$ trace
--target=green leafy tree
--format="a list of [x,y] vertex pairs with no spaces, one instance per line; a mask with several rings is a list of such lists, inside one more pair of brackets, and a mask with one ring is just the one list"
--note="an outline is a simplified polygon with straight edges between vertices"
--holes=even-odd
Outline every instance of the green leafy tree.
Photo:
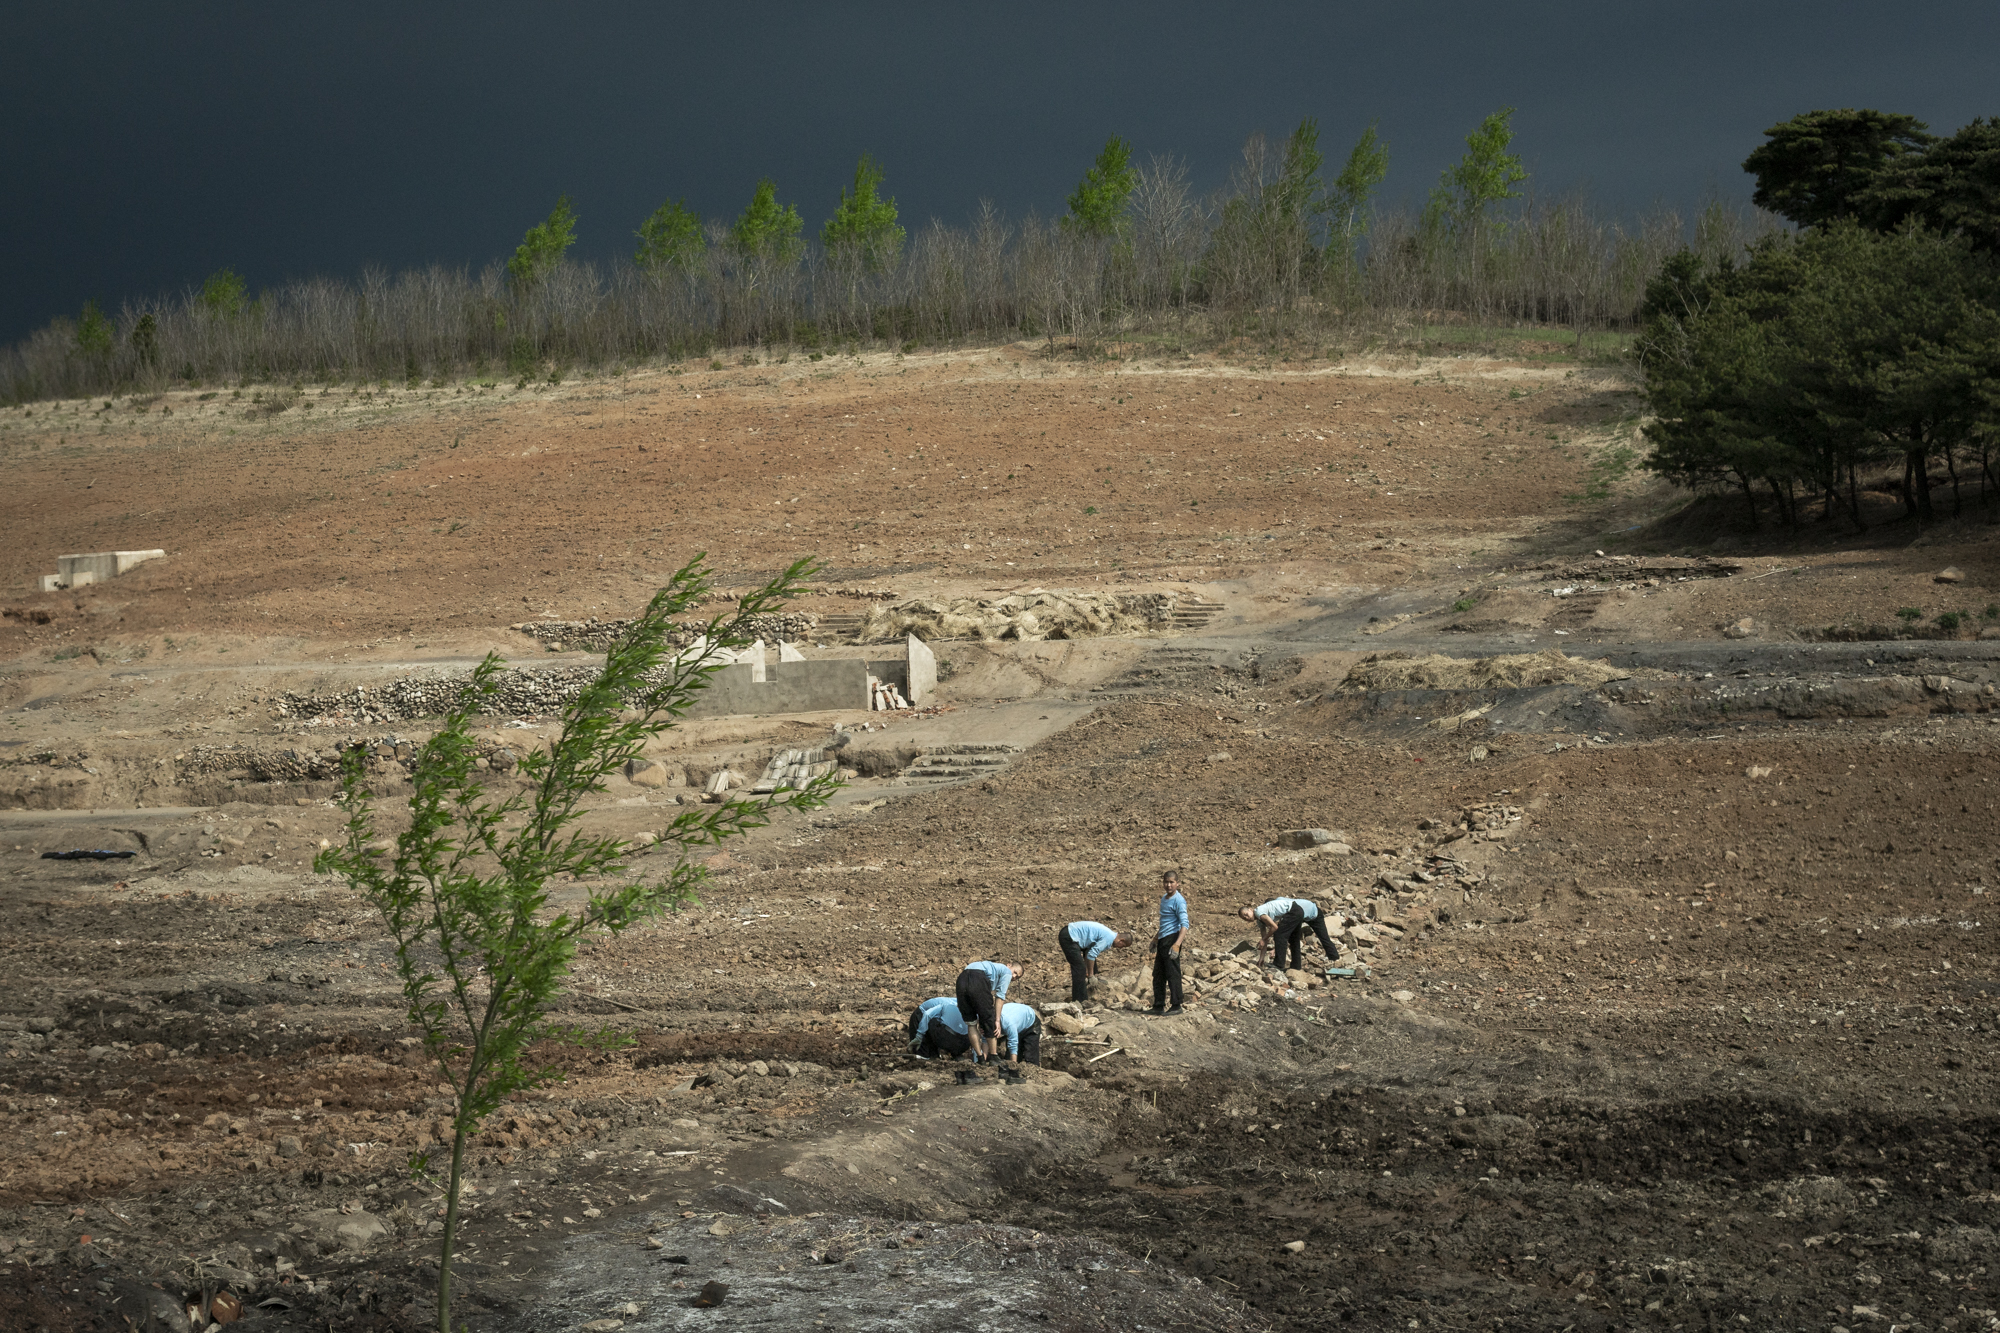
[[1855,200],[1858,216],[1877,230],[1890,231],[1912,220],[1939,232],[1964,236],[1980,251],[2000,254],[2000,118],[1973,120],[1948,138],[1937,140],[1919,151],[1899,153],[1889,158]]
[[802,219],[795,206],[778,204],[775,183],[767,178],[760,181],[749,205],[732,226],[730,232],[730,247],[741,257],[779,263],[789,263],[799,258],[803,251],[801,238],[803,227]]
[[645,272],[657,274],[670,269],[689,271],[699,263],[707,249],[702,221],[680,201],[671,201],[660,206],[645,220],[635,234],[640,243],[634,255],[634,264]]
[[[701,602],[711,581],[699,555],[672,578],[610,648],[601,671],[565,710],[560,735],[522,762],[514,794],[495,796],[481,783],[471,719],[495,693],[503,662],[490,654],[414,764],[408,828],[382,851],[360,750],[349,751],[343,766],[341,802],[349,817],[342,843],[315,858],[316,871],[340,875],[382,913],[392,937],[408,1016],[452,1091],[454,1106],[438,1301],[438,1329],[450,1333],[451,1280],[467,1139],[512,1095],[562,1078],[560,1068],[531,1061],[531,1047],[548,1039],[605,1047],[622,1043],[610,1031],[579,1031],[548,1018],[581,938],[614,933],[692,900],[704,871],[681,857],[654,883],[631,878],[625,860],[633,844],[581,831],[585,799],[686,711],[719,664],[669,647],[670,618]],[[678,816],[659,841],[673,851],[724,840],[766,823],[773,808],[810,809],[824,803],[838,781],[825,777],[762,802],[735,801]],[[708,639],[726,646],[749,641],[746,623],[781,606],[816,569],[801,560],[741,602],[734,618],[709,622]],[[547,886],[565,878],[583,885],[583,901],[557,911]]]
[[233,318],[244,311],[247,285],[242,277],[229,268],[224,268],[210,275],[205,281],[199,295],[200,304],[212,315],[222,318]]
[[1647,427],[1654,471],[1695,487],[1730,478],[1756,508],[1754,485],[1765,484],[1787,522],[1798,522],[1792,491],[1800,483],[1825,495],[1829,510],[1845,482],[1847,508],[1857,527],[1862,524],[1856,473],[1866,465],[1901,461],[1906,515],[1922,523],[1935,515],[1928,474],[1937,458],[1957,477],[1955,456],[1969,449],[1986,469],[1992,442],[2000,436],[2000,402],[1989,367],[2000,363],[2000,263],[1974,250],[1970,240],[1909,227],[1884,236],[1850,221],[1833,222],[1803,235],[1766,238],[1753,249],[1746,265],[1707,264],[1689,251],[1672,258],[1647,290],[1639,348],[1655,422]]
[[510,275],[518,286],[525,288],[537,285],[552,272],[575,241],[576,217],[567,195],[562,195],[546,220],[530,227],[507,266]]
[[1374,192],[1386,177],[1390,161],[1386,143],[1381,139],[1376,124],[1371,122],[1352,149],[1340,174],[1327,194],[1326,211],[1331,218],[1329,248],[1338,247],[1342,256],[1351,259],[1365,226],[1365,218]]
[[1906,156],[1917,153],[1935,142],[1924,123],[1908,115],[1867,110],[1840,109],[1806,112],[1765,131],[1766,141],[1745,158],[1743,169],[1758,178],[1752,201],[1802,226],[1818,226],[1859,213],[1861,197],[1878,184],[1884,170]]
[[75,331],[75,343],[81,353],[95,360],[108,358],[114,342],[114,332],[111,322],[94,302],[86,301]]
[[1467,150],[1459,162],[1443,172],[1428,201],[1424,216],[1427,224],[1466,234],[1482,232],[1490,225],[1493,205],[1521,196],[1513,187],[1529,178],[1519,156],[1507,152],[1513,137],[1511,118],[1515,108],[1508,107],[1486,116],[1466,139]]
[[1132,165],[1130,143],[1114,134],[1108,140],[1074,192],[1067,199],[1068,211],[1060,222],[1065,229],[1079,235],[1107,239],[1123,235],[1128,225],[1127,210],[1130,199],[1140,180],[1140,172]]
[[822,244],[830,256],[856,263],[869,272],[879,272],[893,262],[907,235],[899,224],[894,198],[883,199],[878,192],[884,177],[880,166],[866,153],[859,160],[851,192],[843,188],[840,207],[821,229]]

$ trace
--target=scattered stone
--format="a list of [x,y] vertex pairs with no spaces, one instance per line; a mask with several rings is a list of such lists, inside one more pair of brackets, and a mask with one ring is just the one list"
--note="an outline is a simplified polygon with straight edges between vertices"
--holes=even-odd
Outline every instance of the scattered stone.
[[658,1236],[648,1236],[644,1243],[644,1249],[656,1251],[664,1248],[664,1244]]
[[757,1060],[749,1063],[749,1072],[755,1075],[768,1077],[771,1071],[769,1066],[765,1061]]
[[1753,765],[1746,768],[1746,777],[1752,780],[1759,780],[1770,776],[1773,771],[1772,767]]
[[704,1284],[693,1303],[696,1307],[708,1308],[720,1305],[726,1299],[729,1289],[727,1285],[719,1282],[711,1281]]
[[1284,1244],[1283,1249],[1291,1253],[1296,1254],[1302,1253],[1306,1248],[1306,1242],[1302,1240],[1294,1240]]
[[1084,1030],[1081,1020],[1066,1013],[1056,1013],[1048,1016],[1046,1020],[1051,1029],[1064,1035],[1074,1035]]
[[279,1157],[291,1158],[299,1156],[303,1150],[302,1140],[297,1135],[280,1135],[276,1142],[276,1150]]
[[611,1333],[624,1327],[624,1320],[613,1318],[603,1318],[590,1321],[579,1326],[581,1333]]
[[1279,847],[1291,850],[1307,850],[1335,842],[1344,842],[1346,835],[1321,828],[1287,830],[1278,836]]
[[390,1227],[380,1218],[366,1211],[344,1213],[334,1209],[323,1209],[306,1213],[300,1219],[304,1236],[326,1249],[331,1248],[351,1252],[364,1250],[377,1241],[389,1238],[392,1234]]
[[1226,751],[1222,751],[1211,754],[1207,757],[1207,762],[1213,764],[1226,763],[1231,761],[1232,755]]
[[684,785],[684,776],[678,771],[661,762],[636,759],[626,765],[625,776],[633,785],[653,789]]
[[1399,989],[1391,993],[1391,999],[1401,1003],[1409,1003],[1416,998],[1414,992],[1406,989]]
[[1480,745],[1472,748],[1468,755],[1469,762],[1484,762],[1489,756],[1488,746]]
[[1934,576],[1934,582],[1942,584],[1956,584],[1964,581],[1966,575],[1958,568],[1954,566],[1945,568]]

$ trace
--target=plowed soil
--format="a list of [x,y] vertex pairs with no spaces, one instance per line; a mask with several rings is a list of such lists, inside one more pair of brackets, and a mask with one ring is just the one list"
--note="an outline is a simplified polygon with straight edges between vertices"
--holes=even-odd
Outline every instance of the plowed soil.
[[[1,572],[19,589],[66,552],[164,547],[169,555],[105,585],[0,602],[0,1213],[0,1327],[139,1328],[222,1286],[248,1298],[243,1328],[413,1329],[433,1325],[439,1181],[407,1164],[439,1146],[447,1100],[408,1033],[380,918],[309,861],[342,820],[324,783],[270,781],[189,760],[199,750],[422,741],[423,719],[306,729],[271,706],[285,690],[336,691],[498,650],[522,662],[561,661],[511,623],[628,614],[698,550],[730,593],[805,553],[827,561],[805,611],[849,618],[880,599],[1053,588],[1196,594],[1220,611],[1167,638],[943,644],[939,713],[707,720],[661,744],[675,764],[747,767],[850,726],[863,773],[825,811],[783,818],[709,858],[700,902],[581,954],[563,1011],[631,1036],[623,1051],[542,1050],[570,1076],[496,1115],[474,1146],[459,1310],[479,1330],[729,1326],[689,1303],[705,1281],[731,1282],[741,1327],[1968,1329],[2000,1329],[2000,963],[1994,941],[2000,769],[1995,514],[1967,487],[1961,518],[1920,534],[1877,492],[1871,529],[1753,530],[1729,503],[1676,496],[1624,471],[1640,401],[1613,371],[1490,362],[1073,365],[1010,349],[628,376],[549,388],[313,389],[194,389],[143,402],[40,404],[4,419]],[[1043,1006],[1068,996],[1054,931],[1077,918],[1151,934],[1157,875],[1177,868],[1193,906],[1192,971],[1245,938],[1236,907],[1293,894],[1351,915],[1441,851],[1470,867],[1361,977],[1270,988],[1248,1009],[1204,988],[1172,1019],[1103,1002],[1019,1084],[908,1056],[899,1023],[976,957],[1027,963],[1015,997]],[[686,791],[617,784],[594,803],[593,828],[657,831]],[[901,771],[928,744],[1018,743],[983,777],[928,784]],[[1463,838],[1463,811],[1496,800],[1524,811],[1508,837]],[[1281,851],[1279,833],[1337,830],[1348,855]],[[1520,677],[1490,659],[1555,650],[1579,660]],[[496,745],[548,734],[534,717],[485,719]],[[1113,954],[1109,979],[1142,985],[1137,954]],[[69,849],[132,852],[120,860],[42,860]],[[407,788],[383,760],[385,810]]]

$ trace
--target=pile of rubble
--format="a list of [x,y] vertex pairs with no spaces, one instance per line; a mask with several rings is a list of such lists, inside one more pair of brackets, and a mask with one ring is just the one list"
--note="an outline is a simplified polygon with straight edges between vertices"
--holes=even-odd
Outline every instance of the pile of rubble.
[[1602,662],[1569,657],[1557,649],[1535,653],[1466,659],[1434,654],[1419,657],[1403,652],[1370,654],[1355,665],[1344,680],[1341,688],[1360,691],[1457,690],[1536,687],[1563,684],[1597,685],[1631,676],[1633,672]]
[[1040,641],[1124,635],[1158,635],[1172,630],[1178,597],[1167,593],[1123,594],[1084,592],[1055,592],[1038,589],[999,598],[916,599],[870,609],[858,632],[861,642],[887,642],[912,634],[926,641],[971,640]]
[[[438,672],[399,679],[374,688],[360,686],[330,694],[286,692],[273,709],[277,717],[327,724],[380,725],[442,715],[454,707],[470,679],[470,672]],[[484,711],[496,715],[528,716],[557,713],[571,701],[599,674],[595,667],[577,666],[546,669],[512,669],[496,677],[496,692]]]
[[[545,620],[516,623],[508,628],[528,636],[554,651],[606,651],[633,622],[628,619],[588,619],[580,621]],[[813,638],[819,620],[815,616],[797,611],[753,615],[741,621],[741,628],[749,637],[785,641],[807,641]],[[689,646],[704,635],[708,621],[678,623],[666,636],[667,642],[678,649]]]

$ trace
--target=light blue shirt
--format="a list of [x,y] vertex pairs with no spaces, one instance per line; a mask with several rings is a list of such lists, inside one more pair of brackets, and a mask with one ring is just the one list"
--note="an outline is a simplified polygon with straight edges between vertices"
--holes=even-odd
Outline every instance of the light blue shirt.
[[1158,938],[1169,938],[1187,929],[1191,923],[1185,898],[1179,891],[1163,897],[1160,902]]
[[1010,1057],[1018,1057],[1021,1035],[1036,1023],[1039,1015],[1029,1006],[1017,1003],[1010,1003],[1003,1006],[999,1015],[999,1027],[1006,1037]]
[[1253,910],[1256,917],[1267,917],[1274,922],[1296,906],[1301,909],[1303,920],[1312,920],[1319,916],[1319,910],[1316,905],[1308,900],[1285,897],[1272,899]]
[[989,977],[996,1001],[1005,999],[1012,981],[1012,973],[1009,966],[989,961],[976,961],[968,964],[966,970],[981,970]]
[[945,997],[925,1003],[922,1015],[914,1036],[920,1040],[924,1037],[930,1025],[935,1022],[961,1036],[969,1036],[968,1026],[959,1012],[955,998]]
[[1087,959],[1095,960],[1112,945],[1116,937],[1116,932],[1101,924],[1093,921],[1072,922],[1068,928],[1069,938],[1085,950]]

